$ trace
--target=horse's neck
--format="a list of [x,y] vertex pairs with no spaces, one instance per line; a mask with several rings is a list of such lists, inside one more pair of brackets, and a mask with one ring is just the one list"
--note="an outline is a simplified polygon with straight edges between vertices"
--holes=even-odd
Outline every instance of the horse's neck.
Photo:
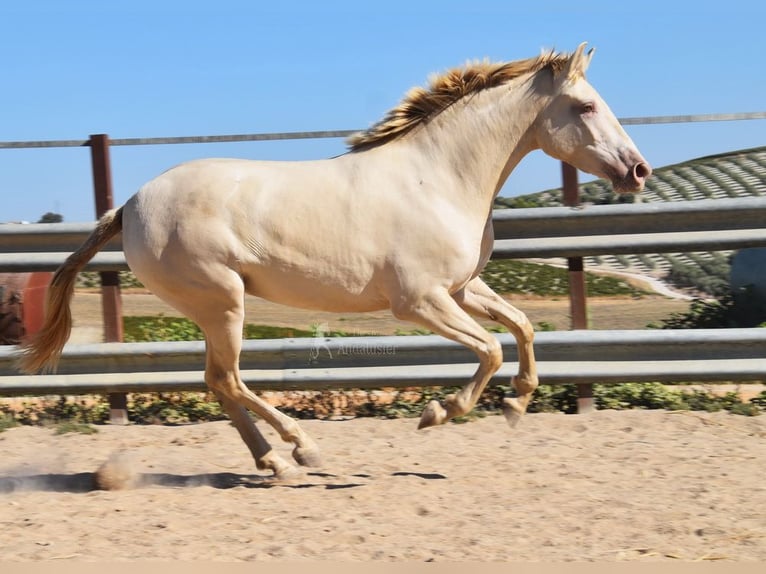
[[544,103],[543,98],[535,95],[523,79],[518,79],[515,86],[505,85],[485,90],[458,102],[445,110],[421,128],[410,134],[402,142],[427,159],[431,168],[454,172],[455,187],[452,192],[464,197],[457,198],[483,209],[490,209],[493,200],[511,172],[525,155],[538,146],[530,129]]

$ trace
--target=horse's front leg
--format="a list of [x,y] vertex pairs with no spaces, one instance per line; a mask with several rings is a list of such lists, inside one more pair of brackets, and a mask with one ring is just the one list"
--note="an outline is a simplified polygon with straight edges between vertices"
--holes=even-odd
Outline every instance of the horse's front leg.
[[472,379],[457,393],[446,397],[444,406],[435,400],[431,401],[423,411],[418,429],[445,423],[453,417],[466,414],[472,410],[486,385],[502,364],[502,348],[496,337],[489,333],[463,310],[446,290],[440,290],[414,299],[407,300],[391,309],[396,317],[417,323],[447,338],[462,344],[471,349],[477,354],[480,364]]
[[504,413],[510,426],[515,426],[526,411],[534,391],[539,386],[533,347],[534,335],[533,326],[524,313],[512,306],[488,287],[480,278],[476,277],[466,285],[466,287],[454,296],[459,306],[473,315],[493,320],[505,326],[515,337],[517,343],[519,362],[519,372],[511,381],[517,394],[516,398],[506,397],[503,402]]

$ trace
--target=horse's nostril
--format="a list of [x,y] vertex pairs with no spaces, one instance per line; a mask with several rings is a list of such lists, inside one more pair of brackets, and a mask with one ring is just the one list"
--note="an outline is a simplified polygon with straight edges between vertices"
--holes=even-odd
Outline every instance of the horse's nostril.
[[633,168],[633,175],[636,181],[640,181],[644,180],[650,176],[652,172],[651,166],[644,162],[638,162]]

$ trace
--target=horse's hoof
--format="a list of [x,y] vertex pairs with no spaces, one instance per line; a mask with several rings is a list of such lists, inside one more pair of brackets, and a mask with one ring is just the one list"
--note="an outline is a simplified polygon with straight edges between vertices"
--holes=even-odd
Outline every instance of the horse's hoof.
[[503,401],[502,410],[508,424],[511,428],[515,428],[521,419],[525,411],[515,398],[505,398]]
[[425,428],[442,424],[447,420],[447,412],[438,401],[432,400],[427,405],[423,411],[418,427],[419,430]]
[[310,467],[322,467],[322,459],[318,447],[295,447],[292,452],[292,456],[299,465]]
[[285,476],[297,470],[293,465],[285,460],[279,455],[272,450],[271,450],[257,460],[256,458],[256,467],[260,470],[269,470],[273,472],[274,477]]
[[274,475],[270,479],[271,482],[284,483],[303,479],[305,475],[299,468],[291,465],[288,465],[274,472]]

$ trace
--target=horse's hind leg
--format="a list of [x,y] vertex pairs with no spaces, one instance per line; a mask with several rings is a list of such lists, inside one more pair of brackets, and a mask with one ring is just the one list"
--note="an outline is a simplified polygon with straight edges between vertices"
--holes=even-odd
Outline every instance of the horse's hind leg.
[[519,372],[511,381],[517,394],[515,398],[506,397],[503,402],[503,411],[510,426],[514,427],[525,412],[534,392],[538,385],[538,379],[533,347],[534,331],[531,323],[524,313],[513,307],[488,287],[478,276],[467,284],[465,288],[455,295],[456,302],[464,309],[473,315],[491,319],[505,326],[514,336],[517,343],[519,362]]
[[231,421],[248,447],[255,461],[257,468],[261,470],[271,470],[277,478],[289,478],[296,472],[296,468],[274,452],[272,448],[260,432],[245,408],[222,397],[220,401]]
[[[196,311],[192,316],[206,335],[206,361],[205,380],[210,389],[215,392],[234,421],[241,421],[238,430],[252,452],[261,453],[263,446],[259,444],[259,432],[247,425],[243,409],[237,409],[233,405],[251,410],[273,427],[284,441],[294,443],[293,457],[300,464],[306,466],[320,466],[320,458],[318,448],[313,440],[303,431],[295,420],[277,410],[247,388],[240,376],[239,361],[244,314],[244,288],[241,278],[231,270],[225,269],[217,280],[217,285],[207,287]],[[260,463],[270,468],[264,454],[261,454]],[[269,457],[277,456],[269,451]]]
[[240,378],[239,359],[244,318],[244,285],[238,274],[229,268],[224,267],[214,270],[205,270],[206,281],[200,280],[203,275],[198,269],[194,280],[186,280],[181,272],[174,275],[172,286],[158,280],[164,270],[157,269],[143,273],[144,281],[157,295],[196,322],[205,333],[206,351],[205,382],[218,398],[252,454],[259,469],[271,469],[277,476],[287,475],[293,467],[276,454],[255,426],[245,409],[250,409],[274,428],[284,441],[294,443],[293,456],[298,463],[307,466],[319,466],[320,458],[317,446],[294,420],[280,412],[249,390]]

